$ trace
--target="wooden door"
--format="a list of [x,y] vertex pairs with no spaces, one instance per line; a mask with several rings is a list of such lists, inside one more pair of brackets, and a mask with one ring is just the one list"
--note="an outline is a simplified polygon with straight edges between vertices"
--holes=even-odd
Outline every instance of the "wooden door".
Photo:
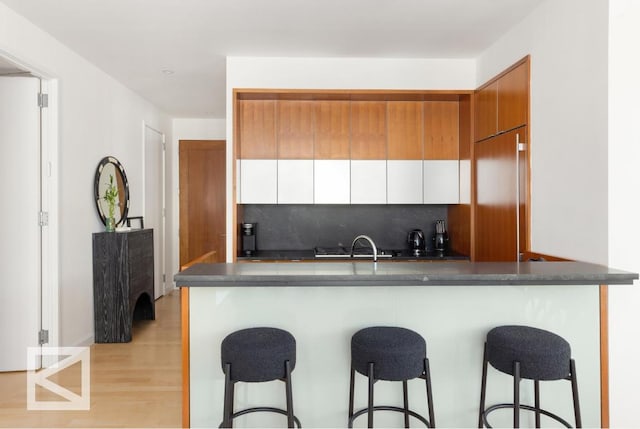
[[475,130],[474,141],[478,141],[497,134],[497,81],[493,82],[484,86],[476,91],[474,96],[475,102]]
[[476,261],[516,261],[518,257],[518,235],[525,232],[519,227],[524,224],[524,219],[520,219],[522,185],[518,173],[523,177],[525,172],[520,171],[527,164],[520,161],[518,155],[518,133],[525,135],[525,128],[508,132],[475,144],[476,168],[476,200],[477,204],[476,213]]
[[279,100],[277,103],[277,155],[278,159],[313,159],[314,153],[314,105],[312,101],[286,100]]
[[276,138],[276,101],[272,100],[242,100],[238,102],[239,127],[239,154],[241,159],[277,159]]
[[226,262],[226,142],[218,140],[200,141],[181,140],[179,144],[180,206],[180,266],[215,249],[217,262]]
[[351,104],[351,159],[387,159],[387,134],[386,103],[383,101],[353,101]]
[[511,70],[498,79],[498,131],[508,131],[528,123],[529,88],[529,62],[526,61]]
[[351,128],[350,101],[322,100],[315,102],[315,132],[314,159],[350,159],[350,134]]
[[458,101],[424,101],[424,160],[459,160],[459,128],[460,118]]
[[423,160],[423,103],[416,101],[388,101],[387,106],[388,130],[388,137],[387,158],[393,160]]

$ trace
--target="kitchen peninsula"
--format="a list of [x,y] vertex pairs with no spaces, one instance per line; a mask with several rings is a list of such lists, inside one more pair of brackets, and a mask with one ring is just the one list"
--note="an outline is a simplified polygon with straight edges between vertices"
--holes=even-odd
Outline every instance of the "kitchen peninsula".
[[[470,427],[476,423],[480,383],[483,341],[487,331],[498,324],[525,324],[554,331],[570,341],[577,367],[584,426],[601,426],[601,373],[600,302],[602,285],[631,284],[638,275],[597,265],[575,262],[471,263],[362,262],[273,264],[197,264],[176,275],[176,283],[182,288],[184,393],[183,416],[185,425],[194,427],[217,426],[221,420],[224,377],[220,367],[220,343],[227,334],[238,329],[255,326],[271,326],[288,329],[297,339],[297,361],[293,377],[295,411],[304,427],[342,427],[346,425],[349,377],[349,341],[353,333],[366,326],[387,325],[403,326],[417,331],[426,338],[432,373],[436,419],[443,427]],[[237,407],[264,404],[282,405],[281,383],[271,382],[264,385],[239,384],[236,389]],[[548,404],[560,414],[572,415],[568,383],[556,382],[543,387],[543,405]],[[494,380],[486,397],[489,403],[508,401],[511,379],[493,373]],[[399,405],[403,397],[395,386],[382,384],[376,391],[376,402]],[[282,424],[277,416],[259,415],[238,423],[243,426],[269,426]],[[424,385],[409,382],[413,406],[420,406],[424,392]],[[383,426],[398,426],[397,416],[381,413],[375,422]],[[493,424],[510,425],[507,411],[496,417]],[[533,389],[523,388],[523,401],[531,402]],[[366,389],[366,380],[358,378],[355,389]]]

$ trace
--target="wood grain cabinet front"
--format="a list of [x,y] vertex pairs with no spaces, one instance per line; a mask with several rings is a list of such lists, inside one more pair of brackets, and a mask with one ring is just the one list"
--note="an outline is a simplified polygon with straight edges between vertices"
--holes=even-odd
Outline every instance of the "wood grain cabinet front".
[[525,59],[477,90],[475,94],[475,141],[479,141],[514,129],[527,124],[529,112],[529,60]]
[[153,229],[145,229],[127,232],[102,232],[93,234],[93,274],[95,343],[115,343],[132,341],[132,320],[155,320],[153,237]]

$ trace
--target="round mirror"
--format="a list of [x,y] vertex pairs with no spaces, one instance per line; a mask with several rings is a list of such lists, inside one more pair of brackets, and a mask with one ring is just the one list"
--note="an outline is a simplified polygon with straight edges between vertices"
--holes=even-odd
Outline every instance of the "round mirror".
[[124,168],[116,158],[109,156],[101,160],[96,170],[94,185],[94,191],[97,210],[103,224],[107,225],[107,218],[113,217],[115,226],[123,225],[127,217],[129,206],[129,187]]

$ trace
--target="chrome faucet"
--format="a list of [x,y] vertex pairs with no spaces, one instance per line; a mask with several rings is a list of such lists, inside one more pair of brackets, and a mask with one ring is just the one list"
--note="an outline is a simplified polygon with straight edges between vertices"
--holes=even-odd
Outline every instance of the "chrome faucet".
[[368,241],[372,248],[373,254],[373,262],[377,262],[377,248],[374,242],[369,236],[365,235],[359,235],[353,240],[350,255],[352,259],[354,255],[354,249],[357,242],[361,239]]

